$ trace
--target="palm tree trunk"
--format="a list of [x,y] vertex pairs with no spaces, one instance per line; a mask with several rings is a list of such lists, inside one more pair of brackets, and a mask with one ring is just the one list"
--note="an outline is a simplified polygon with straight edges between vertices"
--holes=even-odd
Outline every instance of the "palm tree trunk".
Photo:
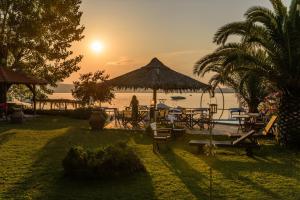
[[249,112],[252,113],[258,113],[258,108],[259,102],[258,101],[254,101],[250,103],[248,103]]
[[299,97],[283,96],[280,101],[279,110],[278,117],[279,115],[278,125],[278,129],[280,136],[280,143],[284,145],[291,148],[300,148],[300,99]]
[[248,107],[248,112],[251,113],[258,113],[258,106],[260,102],[259,99],[258,100],[255,96],[254,98],[250,98],[246,99],[248,98],[243,98],[246,103]]

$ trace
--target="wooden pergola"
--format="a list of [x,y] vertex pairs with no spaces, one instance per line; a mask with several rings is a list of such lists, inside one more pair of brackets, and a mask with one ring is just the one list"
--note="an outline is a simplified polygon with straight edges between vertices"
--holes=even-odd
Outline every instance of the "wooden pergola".
[[7,93],[11,86],[15,84],[19,84],[26,85],[31,91],[33,95],[33,104],[34,114],[36,111],[36,85],[46,85],[47,83],[46,81],[39,79],[19,71],[14,71],[8,68],[4,67],[0,67],[0,103],[2,103],[2,104],[7,102]]

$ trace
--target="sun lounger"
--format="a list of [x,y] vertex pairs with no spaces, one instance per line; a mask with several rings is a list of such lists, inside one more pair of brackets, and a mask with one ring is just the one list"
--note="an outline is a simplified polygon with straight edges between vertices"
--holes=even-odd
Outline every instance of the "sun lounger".
[[[246,149],[246,153],[248,156],[252,156],[252,149],[256,147],[259,147],[259,145],[255,137],[252,136],[256,133],[254,130],[252,130],[240,137],[233,141],[217,141],[213,140],[212,143],[212,145],[222,147],[235,147],[244,148]],[[208,140],[191,140],[189,143],[189,145],[193,146],[197,146],[199,152],[203,151],[203,147],[206,145],[210,145],[210,141]]]
[[[257,131],[256,132],[253,136],[262,138],[263,137],[269,136],[276,131],[274,130],[275,126],[274,126],[278,117],[275,115],[273,115],[270,119],[269,121],[261,130]],[[240,134],[228,133],[229,137],[234,138],[239,137],[244,135],[245,134]]]
[[275,115],[273,115],[267,124],[263,129],[261,132],[261,134],[266,135],[268,135],[272,132],[274,132],[274,128],[275,122],[276,122],[278,117]]

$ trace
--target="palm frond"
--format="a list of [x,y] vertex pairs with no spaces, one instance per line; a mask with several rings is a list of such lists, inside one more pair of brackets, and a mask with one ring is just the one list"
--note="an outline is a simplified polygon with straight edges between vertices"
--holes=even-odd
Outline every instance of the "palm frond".
[[271,3],[275,12],[277,15],[278,16],[283,16],[287,14],[287,9],[286,7],[281,0],[270,0]]
[[281,27],[284,22],[285,21],[283,21],[286,16],[278,16],[270,10],[270,9],[258,6],[254,6],[256,7],[252,7],[245,13],[246,19],[247,21],[253,24],[262,24],[263,27],[268,31],[268,35],[271,35],[276,38],[276,37],[281,36],[281,30],[278,28]]
[[242,21],[243,22],[234,22],[226,25],[222,27],[218,30],[214,36],[213,41],[214,43],[219,44],[225,44],[229,36],[234,35],[245,36],[249,30],[250,26],[250,24],[246,22]]

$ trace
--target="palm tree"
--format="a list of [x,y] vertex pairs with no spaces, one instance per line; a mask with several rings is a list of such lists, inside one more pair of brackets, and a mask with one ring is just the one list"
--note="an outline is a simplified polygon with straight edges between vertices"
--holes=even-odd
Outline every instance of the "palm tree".
[[249,70],[246,74],[244,71],[232,71],[228,70],[229,66],[227,65],[242,65],[246,66],[246,64],[236,60],[236,62],[225,63],[230,56],[228,53],[223,54],[220,52],[222,48],[221,48],[209,55],[204,57],[200,60],[197,63],[194,70],[194,73],[199,75],[204,76],[208,73],[214,73],[209,82],[212,88],[216,88],[220,84],[228,86],[234,89],[239,95],[240,101],[247,106],[250,112],[258,112],[257,108],[258,108],[259,103],[263,101],[265,97],[269,94],[266,81],[255,73]]
[[[269,83],[282,93],[279,109],[279,119],[278,126],[282,143],[288,146],[295,147],[300,146],[300,58],[300,0],[292,0],[289,11],[284,5],[281,0],[270,0],[273,10],[260,6],[256,6],[249,9],[245,14],[246,19],[244,21],[231,23],[220,28],[215,35],[214,42],[222,46],[216,50],[215,54],[207,56],[205,62],[198,63],[195,69],[202,69],[210,62],[223,58],[223,62],[226,73],[239,72],[243,71],[247,73],[251,72],[264,79],[268,80]],[[233,35],[241,37],[241,43],[228,43],[228,38]],[[245,65],[236,65],[236,61],[245,63]]]
[[224,74],[225,72],[223,67],[215,67],[215,68],[208,71],[203,71],[201,75],[204,76],[208,72],[212,72],[216,73],[210,78],[209,84],[213,87],[211,88],[216,88],[220,84],[225,85],[234,89],[236,93],[239,93],[238,97],[243,105],[247,105],[249,112],[255,113],[258,112],[258,107],[259,103],[263,101],[265,97],[269,94],[267,87],[267,83],[260,77],[253,73],[246,74],[239,72],[235,72],[228,74]]

